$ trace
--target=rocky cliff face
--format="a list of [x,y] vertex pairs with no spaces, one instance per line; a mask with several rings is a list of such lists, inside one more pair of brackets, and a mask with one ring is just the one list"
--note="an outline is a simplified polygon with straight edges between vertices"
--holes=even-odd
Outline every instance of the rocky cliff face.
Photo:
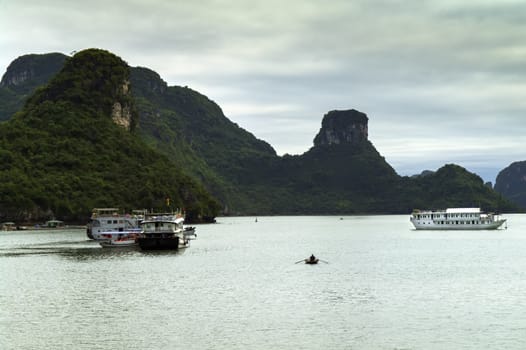
[[62,68],[67,56],[56,53],[38,55],[32,54],[21,56],[10,63],[0,82],[0,122],[8,119],[18,111],[22,109],[28,97],[32,95],[37,88],[48,83],[51,78]]
[[314,146],[321,146],[335,144],[351,144],[356,145],[364,143],[368,140],[368,117],[363,113],[353,109],[342,111],[335,110],[331,111],[324,116],[321,129],[314,140]]
[[46,82],[61,69],[67,56],[59,53],[51,53],[49,54],[32,54],[21,56],[12,62],[7,69],[0,82],[0,87],[7,88],[16,89],[28,83],[32,87]]
[[11,87],[19,85],[31,79],[36,75],[34,70],[28,69],[29,70],[13,71],[9,71],[5,73],[0,82],[0,87]]
[[[116,101],[113,103],[111,116],[113,121],[118,125],[124,128],[129,131],[132,127],[132,123],[133,117],[132,113],[133,107],[129,100],[123,103]],[[118,93],[122,96],[128,96],[130,90],[129,86],[130,82],[126,79],[121,86]]]
[[[12,100],[8,101],[4,101],[0,98],[0,121],[6,120],[17,111],[21,109],[25,102],[27,97],[38,87],[44,86],[50,82],[52,78],[62,70],[68,57],[59,53],[52,53],[48,54],[32,54],[21,56],[14,60],[7,69],[0,82],[0,97],[2,96],[2,91],[7,91],[11,94]],[[112,120],[118,125],[128,130],[132,130],[137,122],[134,115],[134,108],[130,88],[131,84],[129,78],[125,78],[115,91],[106,90],[106,94],[112,96],[113,101],[110,112]],[[156,84],[157,80],[152,80],[151,89],[157,91],[164,89],[166,84],[159,78],[161,82]],[[101,86],[100,81],[96,81],[91,88],[95,91],[101,91]],[[102,78],[109,78],[113,73],[109,69],[102,74]],[[93,57],[95,63],[98,57]],[[71,60],[76,60],[72,56]],[[84,84],[88,83],[85,79]],[[16,99],[16,103],[12,102]]]
[[524,208],[526,208],[526,160],[513,163],[501,171],[496,178],[495,190],[511,201]]

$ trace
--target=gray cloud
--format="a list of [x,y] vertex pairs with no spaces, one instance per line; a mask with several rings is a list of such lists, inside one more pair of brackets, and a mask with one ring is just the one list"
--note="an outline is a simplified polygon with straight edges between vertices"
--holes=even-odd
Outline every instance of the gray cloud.
[[522,122],[525,106],[526,46],[523,39],[526,33],[525,4],[521,1],[346,1],[240,1],[215,0],[195,1],[156,1],[134,0],[75,2],[63,0],[25,1],[3,0],[0,4],[0,30],[6,34],[0,38],[0,64],[5,67],[16,57],[25,53],[60,51],[65,53],[90,47],[100,47],[118,54],[131,65],[146,66],[156,71],[171,85],[187,85],[205,94],[218,103],[229,118],[274,146],[279,153],[302,153],[309,148],[326,112],[333,109],[356,108],[370,115],[370,139],[398,172],[405,175],[453,162],[478,172],[487,180],[494,180],[497,171],[514,161],[526,158],[521,149],[526,140],[526,123]]

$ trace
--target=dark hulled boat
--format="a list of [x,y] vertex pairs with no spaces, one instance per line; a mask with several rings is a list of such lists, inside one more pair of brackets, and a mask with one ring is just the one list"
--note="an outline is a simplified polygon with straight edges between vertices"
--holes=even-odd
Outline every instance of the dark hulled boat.
[[162,235],[151,235],[145,236],[138,238],[138,244],[142,250],[175,250],[179,248],[179,237],[172,235],[168,235],[164,234]]
[[176,250],[180,248],[186,248],[189,244],[189,240],[185,237],[183,225],[184,218],[182,216],[174,214],[147,214],[146,218],[141,223],[142,232],[137,240],[139,247],[143,250]]

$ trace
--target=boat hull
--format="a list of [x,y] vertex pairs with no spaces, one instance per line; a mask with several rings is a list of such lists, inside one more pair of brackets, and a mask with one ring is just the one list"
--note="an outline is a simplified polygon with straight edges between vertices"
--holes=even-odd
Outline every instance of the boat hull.
[[413,221],[412,222],[416,230],[493,230],[497,229],[507,221],[504,219],[502,220],[498,220],[490,223],[484,224],[438,224],[428,223],[424,224]]
[[136,240],[128,240],[124,241],[102,241],[98,243],[104,248],[119,248],[134,247],[137,245],[135,241]]
[[179,237],[141,237],[137,239],[139,247],[143,250],[175,250],[179,248]]
[[90,238],[99,241],[107,241],[109,240],[114,241],[126,238],[127,237],[134,236],[138,235],[141,231],[141,230],[137,228],[138,229],[132,229],[124,231],[104,231],[100,232],[92,233],[91,234]]
[[305,263],[306,264],[316,264],[318,263],[318,259],[314,260],[307,260],[306,258]]

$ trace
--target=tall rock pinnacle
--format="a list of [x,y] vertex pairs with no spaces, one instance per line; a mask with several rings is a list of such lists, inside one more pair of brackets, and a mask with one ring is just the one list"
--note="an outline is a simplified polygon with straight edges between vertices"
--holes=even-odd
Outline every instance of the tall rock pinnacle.
[[348,144],[357,145],[368,140],[368,117],[363,113],[353,109],[344,111],[334,110],[329,112],[324,116],[321,129],[314,139],[314,146],[321,146],[335,144]]

